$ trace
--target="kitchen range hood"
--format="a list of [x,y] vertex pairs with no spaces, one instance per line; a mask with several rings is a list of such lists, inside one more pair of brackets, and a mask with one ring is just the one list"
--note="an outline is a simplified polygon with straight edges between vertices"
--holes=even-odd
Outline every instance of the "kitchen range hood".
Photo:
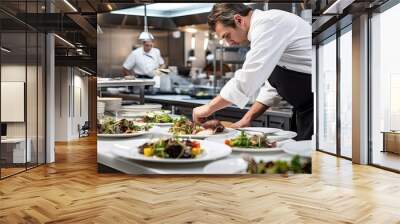
[[[183,26],[203,24],[207,24],[207,18],[211,10],[214,3],[154,3],[150,4],[146,4],[146,21],[144,20],[144,4],[116,4],[113,11],[98,14],[98,24],[107,27],[143,27],[147,21],[147,26],[152,29],[167,30],[175,30]],[[253,8],[262,9],[264,4],[262,3],[244,3],[249,5]]]

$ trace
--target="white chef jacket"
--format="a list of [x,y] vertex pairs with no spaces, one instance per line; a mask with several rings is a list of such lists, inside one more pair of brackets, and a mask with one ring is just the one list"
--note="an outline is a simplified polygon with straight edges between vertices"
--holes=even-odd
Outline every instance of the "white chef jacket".
[[143,49],[143,46],[132,51],[124,62],[123,67],[128,70],[133,70],[135,74],[143,75],[154,76],[153,71],[158,68],[160,67],[160,65],[164,64],[164,61],[161,56],[160,53],[159,49],[153,47],[147,54]]
[[237,70],[233,78],[227,82],[220,92],[220,96],[241,108],[247,104],[250,98],[260,89],[259,93],[256,100],[264,105],[271,106],[275,105],[279,103],[280,97],[277,93],[276,89],[269,84],[268,79],[276,66],[276,64],[289,70],[310,74],[312,70],[312,33],[311,26],[300,17],[294,14],[279,10],[267,10],[269,11],[254,10],[250,22],[250,28],[248,34],[248,39],[250,42],[250,49],[246,56],[246,59],[241,69]]

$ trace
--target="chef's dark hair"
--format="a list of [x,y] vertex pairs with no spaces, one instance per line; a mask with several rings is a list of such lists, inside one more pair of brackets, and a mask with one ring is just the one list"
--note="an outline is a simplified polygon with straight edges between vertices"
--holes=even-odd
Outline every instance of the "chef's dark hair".
[[252,9],[252,8],[249,7],[243,4],[237,4],[239,3],[234,4],[228,3],[218,3],[213,5],[213,7],[211,12],[208,17],[208,24],[211,31],[215,32],[215,27],[217,22],[221,22],[224,26],[227,26],[235,28],[236,27],[234,19],[234,15],[238,14],[242,16],[247,16]]

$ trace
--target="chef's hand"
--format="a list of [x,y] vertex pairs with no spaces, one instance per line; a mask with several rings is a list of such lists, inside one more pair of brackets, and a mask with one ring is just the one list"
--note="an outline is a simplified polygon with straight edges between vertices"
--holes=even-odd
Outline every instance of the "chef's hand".
[[130,75],[123,77],[127,80],[135,80],[136,79],[135,76],[131,75]]
[[212,112],[209,106],[210,105],[202,105],[202,106],[194,108],[192,114],[193,121],[196,123],[203,123],[206,119],[208,117],[212,114]]
[[217,96],[207,104],[193,109],[192,117],[194,122],[196,123],[200,123],[205,121],[207,117],[208,117],[214,113],[214,112],[224,108],[232,104],[228,101],[224,99],[219,95]]
[[251,119],[247,118],[248,117],[243,117],[242,119],[233,124],[232,124],[230,128],[240,128],[247,127],[251,126]]
[[232,124],[231,128],[236,128],[247,127],[251,126],[251,121],[255,119],[264,113],[269,107],[257,101],[252,105],[252,106],[248,112],[244,115],[242,119],[237,122],[233,124]]

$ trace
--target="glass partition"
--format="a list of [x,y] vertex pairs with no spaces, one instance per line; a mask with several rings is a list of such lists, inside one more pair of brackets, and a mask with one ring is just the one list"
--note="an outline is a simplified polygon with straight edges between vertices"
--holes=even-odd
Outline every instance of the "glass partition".
[[[18,19],[23,17],[29,13],[38,13],[42,9],[43,1],[28,2],[28,6],[26,1],[8,1],[0,3],[0,42],[1,51],[0,64],[1,97],[0,102],[1,135],[0,154],[0,178],[2,178],[27,170],[45,162],[45,92],[46,92],[44,68],[46,56],[45,47],[45,35],[39,31]],[[15,13],[8,13],[8,10],[15,10]]]
[[336,98],[337,94],[336,83],[336,36],[333,36],[323,43],[319,45],[318,50],[318,106],[319,104],[318,115],[319,120],[318,124],[318,149],[327,152],[336,154],[336,145],[337,141],[336,134],[337,130],[336,119]]
[[27,36],[25,32],[17,32],[2,32],[1,37],[2,54],[1,59],[1,121],[2,127],[1,152],[2,169],[1,171],[2,177],[8,176],[25,170],[27,162],[31,162],[31,153],[30,142],[27,142],[26,107],[27,73]]
[[400,94],[400,64],[398,59],[398,55],[400,51],[400,33],[398,28],[398,21],[400,21],[400,4],[398,4],[382,13],[374,14],[371,20],[371,31],[372,37],[371,60],[371,106],[370,114],[372,123],[370,131],[372,144],[371,154],[371,162],[376,165],[400,171],[400,102],[399,98]]
[[340,155],[349,158],[353,157],[352,156],[352,35],[351,26],[348,26],[343,32],[340,37]]

